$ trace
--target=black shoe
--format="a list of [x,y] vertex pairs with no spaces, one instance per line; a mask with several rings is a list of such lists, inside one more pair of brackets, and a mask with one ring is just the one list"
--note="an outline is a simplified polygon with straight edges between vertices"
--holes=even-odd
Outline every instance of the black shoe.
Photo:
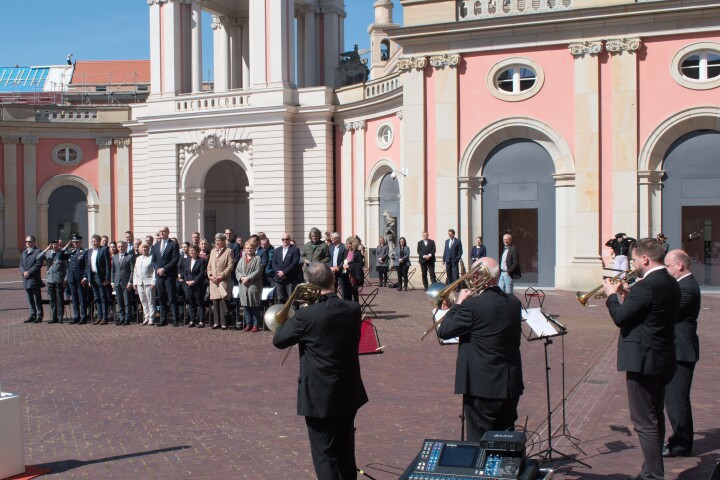
[[79,319],[74,319],[68,323],[72,324],[77,324],[79,323]]
[[662,456],[666,458],[679,457],[687,457],[691,455],[691,451],[678,446],[671,446],[667,443],[663,445]]
[[80,325],[84,325],[88,323],[86,320],[81,320],[81,321],[77,323]]
[[60,321],[56,320],[52,320],[47,322],[49,324],[54,324],[61,323]]
[[179,327],[179,326],[178,322],[173,322],[173,327]]
[[33,315],[26,320],[22,323],[34,323],[36,319]]
[[159,323],[154,324],[158,327],[163,327],[169,324],[168,323],[167,321],[162,321]]
[[39,317],[35,319],[34,323],[41,323],[43,322],[43,318],[41,317]]

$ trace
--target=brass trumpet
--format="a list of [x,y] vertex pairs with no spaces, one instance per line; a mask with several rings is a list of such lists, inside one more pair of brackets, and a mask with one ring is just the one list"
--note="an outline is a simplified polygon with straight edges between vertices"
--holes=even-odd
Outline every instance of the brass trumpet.
[[302,283],[297,286],[290,297],[284,305],[278,304],[270,306],[266,311],[264,315],[264,321],[270,331],[274,332],[291,317],[296,313],[292,306],[295,301],[313,304],[320,296],[321,288],[316,285],[309,283]]
[[[586,307],[590,298],[600,299],[608,296],[604,290],[604,284],[601,285],[590,291],[585,293],[578,291],[576,294],[578,300],[581,305]],[[637,275],[636,271],[630,269],[618,273],[618,274],[610,278],[611,283],[615,284],[618,283],[625,283],[634,280]]]
[[[444,301],[450,306],[455,303],[455,289],[464,282],[467,284],[469,290],[475,295],[479,293],[492,278],[492,274],[489,268],[483,263],[477,263],[468,271],[451,284],[446,286],[443,282],[436,282],[431,284],[426,293],[428,297],[438,310],[442,305]],[[432,331],[441,325],[442,319],[433,322],[432,326],[425,331],[421,337],[422,341]]]

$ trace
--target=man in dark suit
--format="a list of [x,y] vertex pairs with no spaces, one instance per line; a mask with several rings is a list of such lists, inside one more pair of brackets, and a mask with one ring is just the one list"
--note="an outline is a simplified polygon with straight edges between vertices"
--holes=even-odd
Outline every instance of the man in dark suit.
[[97,313],[97,318],[93,325],[106,325],[108,320],[108,308],[110,301],[107,295],[107,288],[111,282],[111,271],[109,251],[107,247],[101,247],[101,236],[96,234],[91,237],[91,247],[85,253],[85,264],[86,268],[85,273],[84,280],[90,284],[94,297]]
[[419,257],[419,261],[421,268],[422,280],[425,292],[428,288],[428,273],[429,273],[431,285],[437,281],[435,273],[435,265],[436,259],[435,255],[436,251],[436,246],[434,240],[430,239],[426,231],[422,233],[422,240],[419,241],[417,245],[417,253]]
[[512,235],[506,233],[503,237],[504,248],[501,257],[500,267],[501,269],[499,284],[500,288],[507,294],[512,295],[513,293],[514,279],[520,278],[521,276],[518,251],[516,247],[512,245]]
[[462,258],[463,252],[461,241],[455,237],[455,229],[448,229],[448,238],[445,242],[445,248],[443,254],[443,261],[446,267],[446,283],[449,285],[459,278],[459,269],[458,267],[459,262]]
[[111,265],[111,285],[115,292],[118,309],[118,315],[115,319],[115,325],[129,325],[130,309],[133,296],[133,273],[135,256],[127,252],[127,243],[123,241],[117,241],[118,253],[112,258]]
[[514,430],[519,399],[524,390],[520,352],[521,330],[521,303],[516,297],[506,294],[496,286],[499,273],[498,263],[489,257],[480,259],[490,271],[492,277],[479,295],[473,297],[469,290],[463,289],[458,295],[458,299],[446,314],[438,330],[438,336],[443,339],[460,338],[455,380],[455,393],[463,395],[464,413],[469,441],[479,441],[487,430]]
[[330,267],[326,263],[313,262],[305,270],[306,280],[320,287],[321,295],[316,303],[300,310],[276,330],[272,343],[278,348],[286,348],[299,343],[300,361],[297,407],[297,414],[305,416],[316,475],[320,479],[357,479],[357,469],[355,459],[354,421],[358,409],[369,401],[362,381],[358,354],[361,325],[361,310],[357,303],[340,299],[333,290],[333,277]]
[[41,278],[41,270],[43,262],[42,252],[36,245],[36,238],[29,234],[25,239],[25,248],[22,254],[19,267],[23,278],[23,286],[26,291],[29,307],[29,317],[23,323],[41,323],[44,315],[42,303],[41,289],[44,285]]
[[273,258],[273,269],[276,273],[274,278],[274,282],[278,301],[285,304],[297,284],[301,274],[299,249],[295,246],[290,244],[291,238],[288,233],[283,233],[282,238],[282,246],[276,248]]
[[620,329],[617,362],[618,371],[625,371],[630,417],[638,434],[639,443],[644,457],[644,462],[638,479],[664,479],[663,459],[661,455],[665,429],[664,406],[665,386],[675,373],[674,325],[676,320],[681,297],[679,284],[668,272],[663,263],[664,253],[662,246],[653,239],[647,238],[637,242],[633,248],[634,267],[640,280],[628,291],[619,283],[611,283],[609,279],[604,280],[604,290],[608,296],[606,304],[613,321]]
[[160,307],[161,321],[157,326],[165,326],[168,322],[168,304],[173,318],[173,326],[177,328],[179,320],[179,315],[176,284],[178,276],[178,265],[180,258],[179,247],[177,243],[169,238],[169,227],[165,226],[159,231],[160,239],[152,246],[151,261],[156,274],[156,286]]
[[483,244],[482,236],[478,236],[476,239],[476,245],[472,247],[471,254],[471,260],[470,264],[472,265],[476,261],[481,258],[486,257],[487,253],[486,252],[486,248]]
[[690,258],[685,251],[679,250],[671,250],[666,256],[664,262],[669,274],[677,279],[681,294],[679,310],[674,330],[675,338],[676,371],[671,381],[666,387],[665,404],[673,432],[662,449],[664,457],[689,456],[692,450],[694,429],[690,399],[690,393],[695,365],[699,358],[699,339],[697,333],[697,324],[701,303],[700,286],[690,270]]
[[85,251],[82,246],[82,237],[78,234],[73,234],[71,240],[73,249],[71,251],[67,245],[64,250],[69,256],[67,273],[66,278],[70,292],[73,306],[73,320],[69,323],[74,324],[84,324],[88,322],[87,303],[87,292],[86,283],[84,279],[86,269],[85,260]]
[[349,280],[347,273],[343,271],[343,265],[347,255],[347,250],[345,246],[341,241],[339,232],[333,232],[330,236],[331,242],[329,249],[329,264],[334,275],[335,280],[334,281],[335,291],[338,292],[338,285],[340,285],[340,289],[344,298],[347,299],[351,292]]

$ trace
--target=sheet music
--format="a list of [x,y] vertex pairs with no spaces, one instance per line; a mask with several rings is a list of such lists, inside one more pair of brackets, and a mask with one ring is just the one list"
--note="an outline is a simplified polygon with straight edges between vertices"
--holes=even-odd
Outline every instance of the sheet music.
[[[449,310],[450,309],[438,309],[435,314],[434,319],[434,320],[437,324],[437,321],[443,318]],[[455,337],[447,340],[439,339],[441,344],[459,344],[459,337]]]
[[275,287],[264,287],[262,291],[262,300],[264,301],[268,300],[269,295],[275,290]]
[[553,326],[547,319],[540,308],[522,309],[522,317],[535,334],[539,337],[545,337],[557,335],[558,333]]

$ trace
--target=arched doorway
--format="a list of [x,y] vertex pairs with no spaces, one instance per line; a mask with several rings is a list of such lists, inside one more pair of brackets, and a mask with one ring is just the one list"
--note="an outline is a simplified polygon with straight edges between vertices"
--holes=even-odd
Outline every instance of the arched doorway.
[[378,191],[379,203],[379,220],[378,231],[382,234],[385,230],[385,219],[383,215],[386,211],[391,215],[396,218],[396,227],[397,239],[402,235],[400,213],[400,192],[397,178],[392,178],[392,174],[388,173],[382,177]]
[[482,226],[483,238],[490,257],[499,259],[501,254],[502,236],[506,233],[511,233],[519,253],[522,279],[518,282],[524,284],[553,286],[555,282],[555,181],[553,177],[555,169],[551,156],[543,147],[534,141],[519,138],[502,142],[489,153],[482,171],[485,182],[482,193]]
[[75,186],[67,185],[55,189],[50,196],[48,202],[48,225],[47,230],[49,239],[61,239],[67,241],[73,233],[78,233],[85,238],[88,239],[88,219],[87,198],[84,192]]
[[228,227],[233,229],[237,233],[246,238],[250,232],[250,220],[249,197],[247,190],[249,182],[244,170],[235,162],[230,160],[222,160],[211,167],[205,178],[204,189],[203,229],[204,235],[208,238]]
[[663,183],[662,210],[662,228],[672,248],[681,248],[689,254],[693,261],[692,270],[701,286],[720,286],[720,187],[720,132],[713,130],[696,130],[684,135],[674,142],[666,152],[663,164],[665,175]]

